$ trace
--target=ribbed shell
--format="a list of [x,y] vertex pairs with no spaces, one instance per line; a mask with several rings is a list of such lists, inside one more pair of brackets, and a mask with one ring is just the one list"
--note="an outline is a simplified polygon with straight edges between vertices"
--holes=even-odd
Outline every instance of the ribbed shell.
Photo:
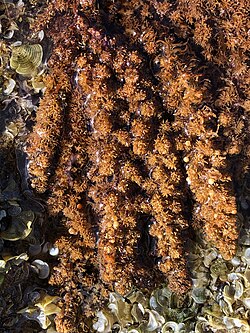
[[43,55],[43,50],[41,45],[39,44],[35,44],[33,45],[24,45],[13,47],[12,48],[12,55],[10,59],[10,64],[11,68],[16,70],[17,73],[24,75],[33,75],[37,67],[41,64]]

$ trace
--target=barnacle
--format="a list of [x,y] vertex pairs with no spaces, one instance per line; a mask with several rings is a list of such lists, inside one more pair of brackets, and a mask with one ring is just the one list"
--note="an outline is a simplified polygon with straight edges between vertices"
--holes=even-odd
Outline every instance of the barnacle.
[[43,50],[41,45],[39,44],[35,44],[31,45],[25,44],[27,45],[13,46],[12,49],[12,54],[10,60],[10,66],[18,73],[23,75],[27,75],[31,76],[35,74],[36,70],[40,65],[42,61],[43,54]]

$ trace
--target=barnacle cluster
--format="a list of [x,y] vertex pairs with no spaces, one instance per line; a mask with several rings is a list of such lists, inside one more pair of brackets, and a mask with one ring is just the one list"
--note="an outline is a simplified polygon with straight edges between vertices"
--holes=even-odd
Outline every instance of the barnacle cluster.
[[[249,163],[249,39],[248,2],[194,0],[163,1],[152,0],[144,1],[73,1],[55,0],[49,2],[43,12],[39,14],[34,27],[38,31],[42,29],[53,41],[53,51],[48,63],[50,71],[46,78],[46,91],[37,111],[36,123],[28,140],[29,171],[32,185],[37,192],[44,193],[48,201],[48,211],[52,218],[51,237],[60,250],[59,261],[50,279],[50,284],[64,289],[63,311],[57,318],[58,329],[62,332],[79,332],[90,329],[87,321],[79,321],[77,316],[92,314],[91,310],[99,305],[110,289],[124,295],[134,286],[148,291],[166,280],[171,290],[180,294],[190,289],[191,281],[187,268],[187,258],[190,254],[190,240],[195,241],[197,234],[220,252],[219,262],[232,259],[236,251],[236,243],[241,225],[237,218],[236,196],[240,197],[239,187],[244,183]],[[199,298],[199,292],[196,288],[194,296]],[[100,294],[96,300],[94,291]],[[79,315],[79,306],[84,308]]]

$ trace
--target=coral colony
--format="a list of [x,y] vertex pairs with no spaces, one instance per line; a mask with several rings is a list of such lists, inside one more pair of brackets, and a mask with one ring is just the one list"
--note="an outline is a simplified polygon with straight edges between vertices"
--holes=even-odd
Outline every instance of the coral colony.
[[[35,124],[26,144],[30,181],[34,191],[46,201],[50,226],[46,233],[58,252],[58,261],[52,270],[49,282],[62,297],[60,304],[62,310],[56,317],[57,332],[111,332],[113,324],[119,322],[120,328],[124,326],[114,308],[131,312],[135,323],[148,316],[150,324],[143,324],[138,332],[160,332],[166,316],[175,318],[164,326],[163,332],[187,332],[177,308],[166,315],[173,301],[169,293],[175,293],[180,299],[198,283],[190,271],[193,258],[193,245],[200,239],[214,249],[211,253],[207,250],[199,256],[204,261],[198,265],[211,273],[212,280],[226,281],[228,267],[226,262],[234,258],[240,230],[243,224],[238,217],[240,200],[248,172],[250,143],[249,98],[250,94],[249,55],[250,44],[249,1],[179,0],[85,0],[52,0],[39,11],[32,28],[36,32],[43,31],[54,45],[48,63],[49,72],[44,80],[46,88],[36,113]],[[42,61],[44,44],[12,46],[11,67],[19,74],[35,74]],[[108,312],[98,312],[94,327],[89,318],[106,303],[109,294],[111,314],[108,320]],[[200,305],[207,298],[200,292],[204,285],[192,293],[193,300]],[[150,310],[143,294],[154,291],[150,299]],[[160,302],[163,298],[170,301],[163,306]],[[195,332],[203,332],[202,326],[197,326]],[[134,287],[141,291],[128,294]],[[229,319],[223,325],[235,325]],[[158,289],[163,284],[169,288]],[[238,323],[236,327],[248,327]]]

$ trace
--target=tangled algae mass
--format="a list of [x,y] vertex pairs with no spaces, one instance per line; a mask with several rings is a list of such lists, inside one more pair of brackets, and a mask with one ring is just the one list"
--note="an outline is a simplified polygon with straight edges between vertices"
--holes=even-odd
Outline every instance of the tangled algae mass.
[[57,319],[57,325],[72,330],[79,312],[79,304],[83,304],[85,314],[100,303],[110,289],[125,295],[133,285],[147,291],[166,281],[171,290],[181,294],[190,289],[191,285],[187,264],[190,240],[194,241],[197,234],[202,234],[207,242],[216,247],[225,260],[233,258],[240,227],[237,221],[236,189],[244,180],[249,163],[249,45],[249,4],[247,0],[237,1],[180,0],[174,1],[147,0],[113,1],[72,1],[56,0],[49,3],[33,25],[37,31],[43,29],[53,42],[53,51],[48,63],[50,71],[46,79],[46,90],[37,112],[36,123],[29,138],[27,148],[31,181],[36,191],[44,194],[48,201],[48,209],[53,222],[51,235],[59,249],[59,261],[50,278],[50,283],[64,290],[63,313]]

